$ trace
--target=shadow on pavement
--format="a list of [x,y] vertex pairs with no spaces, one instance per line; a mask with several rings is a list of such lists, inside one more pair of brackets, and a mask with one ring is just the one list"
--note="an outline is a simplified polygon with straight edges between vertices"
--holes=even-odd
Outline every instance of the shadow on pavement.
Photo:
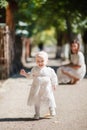
[[[0,122],[11,122],[24,121],[36,121],[36,119],[32,118],[0,118]],[[48,119],[52,119],[50,118],[40,117],[41,118],[37,120]]]

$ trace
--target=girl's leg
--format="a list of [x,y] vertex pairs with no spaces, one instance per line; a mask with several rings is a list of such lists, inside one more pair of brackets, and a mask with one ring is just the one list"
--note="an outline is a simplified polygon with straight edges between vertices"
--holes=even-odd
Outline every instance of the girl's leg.
[[55,107],[49,107],[50,114],[51,116],[55,116],[56,114]]
[[35,103],[35,112],[34,119],[39,119],[40,117],[40,102],[39,98],[38,98]]
[[56,114],[56,110],[55,109],[56,105],[54,96],[53,92],[53,88],[52,88],[50,79],[49,78],[45,80],[47,80],[47,81],[45,85],[45,86],[47,89],[46,90],[47,92],[48,102],[50,114],[51,116],[55,116]]

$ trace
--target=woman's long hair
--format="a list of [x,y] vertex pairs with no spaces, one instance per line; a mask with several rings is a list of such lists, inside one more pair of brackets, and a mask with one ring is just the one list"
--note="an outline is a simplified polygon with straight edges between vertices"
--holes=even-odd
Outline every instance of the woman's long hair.
[[[73,44],[77,44],[78,46],[78,50],[79,52],[80,45],[78,40],[76,39],[75,39],[71,41],[70,44],[70,49],[72,45]],[[73,54],[72,50],[71,49],[71,54]]]

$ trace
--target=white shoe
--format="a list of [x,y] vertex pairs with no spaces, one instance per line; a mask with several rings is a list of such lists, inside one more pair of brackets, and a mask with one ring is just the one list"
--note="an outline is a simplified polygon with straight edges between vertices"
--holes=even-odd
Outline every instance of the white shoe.
[[36,114],[34,115],[34,119],[38,120],[39,118],[40,120],[40,116]]
[[51,108],[50,106],[49,111],[50,109],[50,114],[51,116],[55,116],[56,114],[55,108]]

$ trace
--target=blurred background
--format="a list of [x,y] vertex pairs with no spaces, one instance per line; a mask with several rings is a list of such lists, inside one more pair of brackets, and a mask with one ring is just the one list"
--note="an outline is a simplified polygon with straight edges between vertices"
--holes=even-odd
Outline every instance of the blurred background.
[[87,66],[87,1],[83,0],[18,0],[0,0],[0,79],[6,79],[13,75],[17,73],[19,73],[20,69],[24,67],[27,68],[31,67],[35,64],[31,64],[34,62],[34,57],[37,51],[44,50],[49,54],[49,58],[52,64],[57,67],[59,64],[60,58],[62,62],[64,61],[68,61],[70,52],[69,49],[69,44],[72,39],[76,38],[79,40],[80,44],[80,50],[84,53],[86,64]]

